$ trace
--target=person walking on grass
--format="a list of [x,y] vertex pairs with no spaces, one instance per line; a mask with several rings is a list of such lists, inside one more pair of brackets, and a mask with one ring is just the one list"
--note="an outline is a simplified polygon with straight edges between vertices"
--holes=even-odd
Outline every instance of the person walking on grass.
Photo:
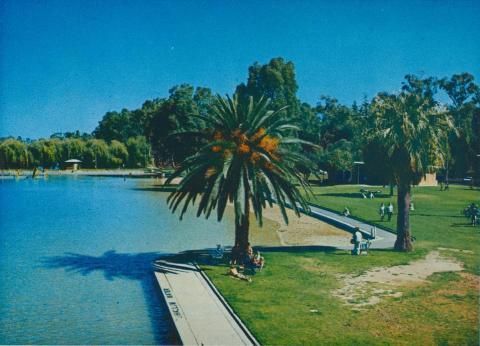
[[381,221],[384,221],[385,213],[385,204],[383,203],[382,202],[379,209],[379,213],[380,215]]
[[394,208],[392,203],[390,202],[387,208],[387,211],[388,221],[392,221],[391,220],[393,214]]

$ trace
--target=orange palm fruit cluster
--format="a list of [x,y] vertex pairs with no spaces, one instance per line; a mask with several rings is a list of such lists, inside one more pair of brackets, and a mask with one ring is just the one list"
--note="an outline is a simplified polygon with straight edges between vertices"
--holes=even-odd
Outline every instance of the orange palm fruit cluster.
[[259,139],[260,137],[264,135],[266,131],[265,128],[261,127],[263,128],[261,128],[251,137],[251,141],[255,141]]
[[253,152],[250,157],[251,158],[249,158],[251,162],[256,163],[261,159],[261,155],[259,153],[255,152]]
[[245,143],[247,140],[247,136],[239,129],[237,129],[233,131],[232,136],[234,139],[236,143]]
[[238,145],[237,151],[242,154],[246,154],[246,153],[250,152],[250,148],[247,144],[243,143],[239,144],[241,145]]
[[269,153],[273,153],[278,147],[279,142],[277,138],[272,137],[268,135],[267,135],[260,141],[259,146]]

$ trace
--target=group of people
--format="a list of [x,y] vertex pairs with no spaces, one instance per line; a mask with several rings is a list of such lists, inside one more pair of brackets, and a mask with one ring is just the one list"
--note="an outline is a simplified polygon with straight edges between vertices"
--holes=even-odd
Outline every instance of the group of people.
[[[384,221],[386,215],[388,221],[391,221],[394,211],[394,207],[392,202],[391,201],[388,205],[384,205],[386,204],[382,202],[379,208],[379,214],[382,222],[383,221]],[[349,208],[345,206],[342,212],[342,216],[349,217],[351,214]],[[410,211],[414,211],[415,207],[413,202],[410,202],[409,207]]]
[[471,224],[474,227],[478,225],[479,224],[480,216],[480,209],[475,203],[471,203],[468,207],[463,210],[463,214],[467,217],[470,218]]
[[389,220],[390,222],[394,211],[394,207],[392,203],[390,202],[386,207],[384,203],[381,203],[379,210],[381,221],[384,221],[385,215],[387,215],[388,222]]
[[371,199],[375,198],[375,194],[377,194],[381,192],[382,191],[370,191],[365,189],[361,189],[360,192],[363,198],[365,199],[369,198]]
[[262,270],[265,264],[265,259],[261,256],[260,251],[254,251],[250,243],[248,243],[246,252],[244,258],[241,263],[237,263],[237,261],[232,261],[230,264],[230,268],[227,274],[242,280],[251,281],[251,278],[244,274],[240,273],[240,270],[243,270],[245,273],[245,268],[252,269],[255,274],[255,270]]

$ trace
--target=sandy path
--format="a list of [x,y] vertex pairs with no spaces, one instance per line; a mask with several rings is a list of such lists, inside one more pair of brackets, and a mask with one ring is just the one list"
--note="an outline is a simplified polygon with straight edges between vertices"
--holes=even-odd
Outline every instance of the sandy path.
[[276,223],[277,227],[276,231],[280,240],[281,245],[306,245],[343,246],[350,246],[350,242],[351,234],[312,217],[302,214],[299,219],[292,210],[287,209],[287,214],[289,221],[288,225],[285,224],[279,208],[275,206],[272,208],[266,208],[263,214],[265,219],[271,220]]

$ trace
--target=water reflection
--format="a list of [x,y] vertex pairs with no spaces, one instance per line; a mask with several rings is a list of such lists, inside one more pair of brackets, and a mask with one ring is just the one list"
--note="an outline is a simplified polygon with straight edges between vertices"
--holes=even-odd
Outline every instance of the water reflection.
[[41,263],[42,267],[50,269],[63,269],[68,272],[72,272],[84,276],[86,276],[94,272],[101,272],[106,280],[111,281],[116,279],[125,280],[136,280],[140,282],[148,310],[148,314],[154,334],[156,344],[179,344],[179,340],[169,316],[156,280],[152,271],[152,262],[159,258],[162,254],[157,252],[137,253],[118,253],[114,250],[109,250],[99,257],[74,253],[66,253],[62,256],[53,256],[42,258]]

